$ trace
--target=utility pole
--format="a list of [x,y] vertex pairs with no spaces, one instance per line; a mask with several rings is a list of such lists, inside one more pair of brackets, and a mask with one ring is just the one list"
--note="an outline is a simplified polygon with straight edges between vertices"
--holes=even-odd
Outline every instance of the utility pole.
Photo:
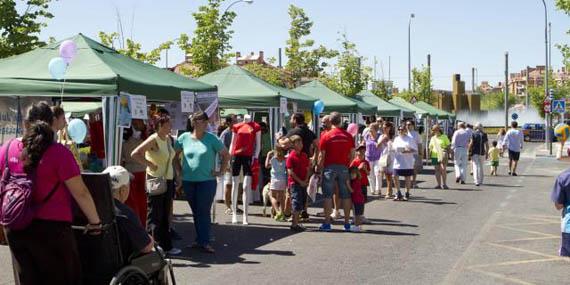
[[472,67],[472,94],[475,94],[475,67]]
[[[545,15],[544,22],[545,53],[545,81],[544,83],[545,87],[545,91],[544,95],[545,100],[549,100],[549,59],[548,36],[548,17],[547,8],[545,0],[541,0],[544,6],[544,11]],[[545,115],[546,122],[546,126],[545,130],[546,130],[545,138],[548,150],[550,155],[552,155],[552,141],[550,132],[551,124],[551,119],[552,117],[550,112]]]
[[408,92],[412,91],[411,90],[411,20],[416,16],[412,13],[413,14],[410,14],[408,29]]
[[505,129],[508,129],[508,88],[509,90],[508,77],[508,52],[505,52],[505,84],[504,89],[505,87],[504,98],[504,106],[505,122],[504,120],[505,125]]
[[278,51],[278,65],[279,63],[278,67],[281,68],[282,68],[282,48],[279,48]]
[[[431,55],[429,54],[427,54],[427,59],[428,77],[428,81],[430,85],[429,84],[428,97],[429,95],[428,100],[431,96],[431,61]],[[431,102],[427,102],[428,103],[431,105],[432,102],[429,100]],[[426,98],[424,98],[424,103],[426,100]]]

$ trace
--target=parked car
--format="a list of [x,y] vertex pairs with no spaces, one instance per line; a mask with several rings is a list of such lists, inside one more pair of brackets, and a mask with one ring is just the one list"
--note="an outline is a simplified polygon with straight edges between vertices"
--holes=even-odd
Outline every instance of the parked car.
[[[541,123],[526,123],[522,125],[522,130],[524,137],[524,141],[528,142],[535,141],[545,141],[545,124]],[[551,129],[550,131],[551,137],[553,141],[556,141],[553,130]]]

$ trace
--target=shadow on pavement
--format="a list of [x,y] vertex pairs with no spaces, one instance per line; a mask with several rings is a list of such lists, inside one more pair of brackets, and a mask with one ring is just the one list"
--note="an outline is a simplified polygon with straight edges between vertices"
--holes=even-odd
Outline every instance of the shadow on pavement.
[[[411,196],[407,203],[421,203],[437,205],[453,205],[458,203],[452,202],[448,202],[444,201],[441,199],[437,199],[427,198],[419,196]],[[405,203],[407,202],[402,202]]]
[[[193,249],[186,246],[191,244],[195,236],[193,223],[189,222],[176,223],[176,228],[183,238],[183,241],[177,243],[183,251],[181,255],[171,257],[174,267],[209,267],[214,264],[233,264],[237,263],[248,264],[258,264],[259,262],[246,260],[242,255],[263,255],[294,256],[295,254],[291,251],[269,250],[258,249],[274,241],[296,234],[289,229],[289,223],[285,226],[260,227],[259,225],[253,224],[246,226],[240,225],[222,224],[212,225],[212,232],[215,239],[211,244],[216,250],[215,254],[204,253],[197,249]],[[180,263],[179,260],[184,260],[193,262],[193,264]]]
[[523,186],[512,185],[506,184],[489,184],[485,183],[481,185],[484,186],[499,187],[504,188],[522,188]]

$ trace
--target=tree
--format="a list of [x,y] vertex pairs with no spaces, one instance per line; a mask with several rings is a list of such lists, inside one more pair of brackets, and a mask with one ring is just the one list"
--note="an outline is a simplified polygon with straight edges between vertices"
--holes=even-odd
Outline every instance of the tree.
[[45,43],[39,40],[39,35],[42,29],[48,25],[44,21],[55,17],[48,11],[50,0],[34,0],[20,1],[26,3],[26,8],[21,14],[16,8],[16,0],[0,0],[0,33],[2,37],[0,39],[0,58],[4,58],[10,56],[23,53],[44,45]]
[[432,95],[432,82],[431,78],[430,71],[427,67],[422,67],[421,69],[415,68],[412,71],[412,93],[416,95],[417,100],[423,101],[431,105],[435,99]]
[[[570,68],[570,46],[567,44],[557,44],[556,46],[561,52],[563,56],[563,63],[565,64],[566,68]],[[569,16],[570,16],[570,0],[556,0],[556,5],[557,9],[562,11]],[[566,34],[570,34],[570,30],[566,32],[568,33]]]
[[[500,110],[504,108],[504,93],[502,92],[492,92],[492,93],[481,95],[481,109],[490,111],[493,110]],[[509,95],[509,106],[515,105],[516,101],[515,96]]]
[[348,96],[353,96],[366,88],[369,78],[370,78],[368,69],[362,67],[362,62],[363,58],[358,54],[355,43],[349,41],[345,33],[342,36],[342,50],[337,64],[340,76],[339,77],[342,94]]
[[193,38],[190,40],[187,34],[182,34],[178,42],[181,49],[191,56],[193,65],[197,67],[196,69],[191,71],[191,76],[196,77],[218,70],[226,66],[230,55],[224,55],[225,51],[231,49],[230,40],[232,36],[233,32],[230,28],[236,16],[236,12],[228,11],[220,16],[220,6],[223,0],[208,0],[208,4],[199,7],[198,11],[192,14],[196,22],[196,27]]
[[289,37],[285,51],[288,60],[285,69],[289,71],[294,82],[299,83],[303,77],[316,78],[328,65],[324,60],[333,58],[337,56],[338,52],[328,49],[322,45],[315,49],[310,49],[314,46],[314,41],[310,39],[302,39],[310,35],[313,24],[305,13],[303,9],[290,4],[289,13],[291,20],[291,26],[289,30]]
[[[161,44],[156,48],[148,52],[142,52],[141,49],[142,48],[140,43],[138,43],[131,39],[126,39],[126,47],[119,49],[115,49],[120,53],[124,55],[128,56],[139,61],[151,64],[155,64],[161,59],[161,55],[162,51],[170,48],[173,43],[172,41],[168,41]],[[119,40],[120,36],[118,32],[109,33],[99,32],[99,37],[103,45],[113,48],[115,48],[115,42]]]
[[242,67],[244,68],[263,80],[271,84],[282,87],[287,87],[287,81],[286,74],[281,69],[256,63],[251,63]]
[[383,80],[373,80],[372,84],[372,88],[371,92],[377,96],[385,100],[389,100],[390,98],[392,85],[391,82],[390,82]]

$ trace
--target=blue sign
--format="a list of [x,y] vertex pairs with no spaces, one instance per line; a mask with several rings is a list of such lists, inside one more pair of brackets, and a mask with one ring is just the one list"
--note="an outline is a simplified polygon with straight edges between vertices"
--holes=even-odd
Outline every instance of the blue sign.
[[553,100],[552,103],[552,112],[554,113],[558,113],[562,114],[565,113],[566,108],[566,104],[565,100]]
[[519,117],[517,113],[513,113],[511,116],[512,120],[515,120],[515,122],[518,118]]

